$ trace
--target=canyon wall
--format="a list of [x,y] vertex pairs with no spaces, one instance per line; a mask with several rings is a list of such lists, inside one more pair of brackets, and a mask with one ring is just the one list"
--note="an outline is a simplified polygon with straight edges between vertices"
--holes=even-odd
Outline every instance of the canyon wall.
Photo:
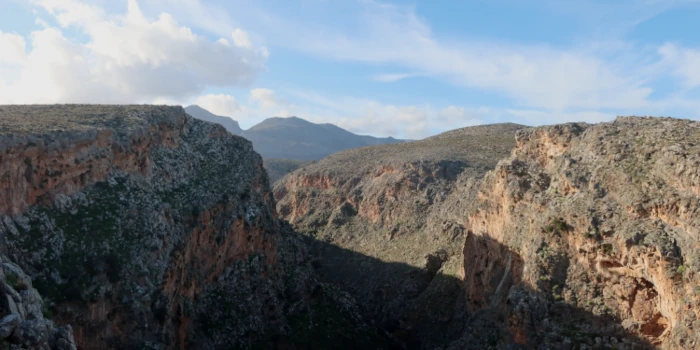
[[305,235],[313,253],[317,256],[316,269],[327,282],[335,283],[363,302],[360,306],[366,319],[374,326],[386,332],[400,346],[410,348],[429,348],[442,345],[461,331],[466,314],[459,273],[462,262],[462,244],[466,236],[465,221],[469,209],[475,201],[480,180],[499,160],[507,156],[515,144],[514,133],[523,126],[512,124],[501,124],[458,129],[420,141],[355,149],[340,152],[293,172],[277,182],[274,187],[279,215],[288,220],[301,233]]
[[336,283],[363,302],[361,308],[364,316],[406,348],[446,347],[450,349],[525,348],[589,349],[594,348],[639,349],[648,348],[699,349],[700,276],[700,232],[700,123],[668,118],[619,117],[615,122],[596,124],[567,124],[534,128],[490,126],[457,130],[429,140],[398,145],[365,148],[338,153],[286,176],[274,188],[279,213],[306,236],[318,260],[314,264],[325,280]]
[[71,326],[78,349],[117,348],[181,349],[303,347],[330,341],[350,347],[373,341],[373,335],[359,319],[354,303],[339,291],[318,281],[309,265],[308,254],[293,230],[278,220],[262,161],[248,140],[229,134],[223,127],[191,118],[181,107],[60,105],[52,106],[0,106],[0,236],[2,253],[25,272],[43,299],[43,307],[56,324]]
[[621,117],[613,122],[594,125],[568,124],[522,130],[517,133],[517,144],[510,157],[500,162],[482,183],[476,210],[469,215],[462,273],[466,295],[471,310],[490,310],[505,319],[505,339],[529,347],[569,348],[579,346],[624,349],[654,347],[673,349],[700,349],[700,275],[700,197],[700,123],[678,119]]

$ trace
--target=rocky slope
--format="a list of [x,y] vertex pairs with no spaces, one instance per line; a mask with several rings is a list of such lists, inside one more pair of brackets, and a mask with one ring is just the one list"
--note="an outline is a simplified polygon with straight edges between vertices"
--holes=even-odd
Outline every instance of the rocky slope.
[[515,143],[513,134],[523,126],[512,124],[503,124],[460,129],[420,141],[347,150],[295,171],[278,182],[274,188],[278,212],[309,238],[308,242],[319,259],[314,264],[327,281],[336,283],[362,301],[362,313],[377,327],[389,333],[399,345],[415,348],[429,348],[446,343],[462,330],[464,303],[458,273],[462,264],[462,246],[466,236],[465,219],[476,195],[480,178],[510,152]]
[[337,283],[363,302],[362,313],[406,348],[486,349],[491,348],[582,349],[700,349],[700,143],[700,123],[678,119],[622,117],[613,122],[594,125],[572,124],[522,129],[511,125],[463,129],[437,137],[430,142],[365,148],[339,153],[288,175],[274,187],[279,213],[310,238],[308,242],[319,259],[313,264],[326,280]]
[[[0,106],[0,244],[7,281],[10,261],[25,273],[16,272],[21,288],[6,282],[4,291],[17,304],[13,287],[28,310],[24,313],[6,305],[0,332],[15,327],[9,341],[22,341],[26,321],[46,324],[41,340],[70,341],[70,332],[42,320],[36,288],[43,298],[44,317],[49,313],[58,325],[71,325],[77,346],[82,349],[133,348],[139,349],[321,347],[331,343],[354,349],[382,342],[361,322],[350,297],[316,280],[302,245],[292,230],[277,220],[272,197],[260,156],[253,152],[251,142],[228,133],[223,127],[193,119],[180,107],[63,105],[59,106]],[[7,319],[18,312],[20,318]]]
[[[471,311],[486,310],[501,317],[500,344],[512,343],[541,348],[609,348],[626,349],[655,346],[667,349],[700,349],[700,200],[700,123],[685,120],[629,117],[598,125],[570,124],[524,130],[517,133],[517,144],[511,156],[502,162],[486,178],[480,188],[478,207],[467,219],[468,236],[464,250],[463,277],[466,297]],[[464,339],[454,344],[457,350],[475,341],[466,331]],[[473,317],[472,332],[480,328]]]

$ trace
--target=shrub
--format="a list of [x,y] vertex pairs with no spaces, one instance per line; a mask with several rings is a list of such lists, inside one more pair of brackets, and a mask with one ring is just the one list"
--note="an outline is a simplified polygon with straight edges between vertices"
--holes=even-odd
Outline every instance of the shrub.
[[567,231],[571,228],[566,222],[563,218],[555,218],[551,220],[549,224],[545,226],[544,230],[547,232],[552,233],[552,232],[559,233]]
[[16,289],[19,283],[19,277],[14,273],[11,272],[6,274],[6,283],[13,288],[15,288]]

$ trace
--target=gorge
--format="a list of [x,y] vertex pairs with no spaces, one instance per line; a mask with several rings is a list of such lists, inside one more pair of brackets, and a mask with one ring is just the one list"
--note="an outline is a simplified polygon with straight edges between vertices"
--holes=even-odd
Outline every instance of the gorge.
[[0,288],[0,337],[7,348],[18,349],[525,349],[700,349],[700,231],[700,122],[668,118],[620,117],[612,122],[596,124],[575,123],[531,128],[514,124],[496,124],[459,129],[418,141],[365,147],[339,152],[287,174],[272,186],[250,141],[230,133],[220,125],[193,119],[182,107],[130,105],[0,105]]

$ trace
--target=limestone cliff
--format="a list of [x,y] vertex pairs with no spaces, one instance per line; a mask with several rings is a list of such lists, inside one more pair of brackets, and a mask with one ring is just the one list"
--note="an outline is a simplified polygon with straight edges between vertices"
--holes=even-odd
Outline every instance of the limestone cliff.
[[[504,328],[493,344],[520,344],[530,348],[608,348],[627,349],[657,346],[666,349],[700,349],[700,243],[700,123],[678,119],[622,117],[613,122],[594,125],[568,124],[524,130],[517,133],[517,144],[511,155],[487,175],[480,189],[477,210],[469,215],[462,276],[470,311],[489,310],[506,321],[496,323]],[[463,340],[454,344],[455,349],[467,347],[475,338],[466,331]],[[482,329],[473,315],[471,331]]]
[[181,107],[60,105],[56,106],[0,106],[0,247],[9,260],[21,267],[43,298],[43,306],[57,324],[71,325],[78,349],[126,348],[258,348],[319,346],[330,341],[350,347],[373,341],[358,317],[352,300],[316,280],[302,245],[292,230],[276,219],[274,204],[260,156],[253,151],[250,141],[227,133],[224,127],[190,118]]
[[361,309],[366,318],[378,328],[386,332],[401,346],[416,348],[429,348],[443,344],[461,330],[463,301],[458,274],[462,261],[462,243],[466,237],[465,220],[476,194],[480,178],[510,152],[515,143],[513,134],[523,126],[512,124],[503,124],[459,129],[420,141],[362,148],[340,152],[293,172],[277,182],[274,189],[279,214],[310,239],[306,240],[319,259],[314,264],[326,281],[336,283],[362,301]]

